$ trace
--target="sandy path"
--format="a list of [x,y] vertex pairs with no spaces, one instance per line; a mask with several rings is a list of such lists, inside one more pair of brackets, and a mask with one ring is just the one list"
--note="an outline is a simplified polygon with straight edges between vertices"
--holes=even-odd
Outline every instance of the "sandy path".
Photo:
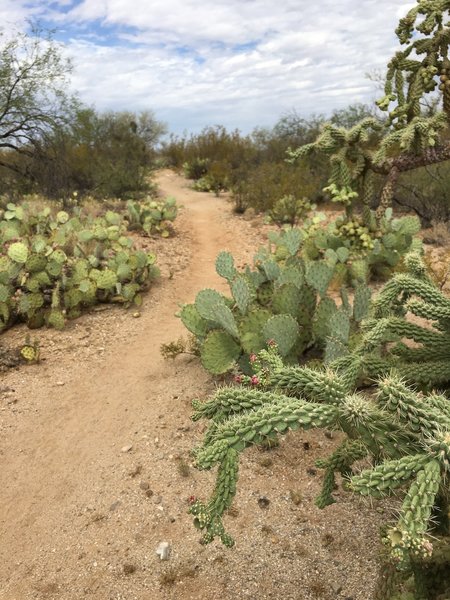
[[[172,341],[185,331],[182,325],[174,316],[180,301],[192,300],[198,290],[207,285],[218,287],[223,284],[214,269],[214,259],[219,251],[230,246],[230,236],[224,226],[224,216],[230,211],[225,201],[186,189],[182,179],[169,172],[162,172],[159,178],[160,189],[165,195],[175,195],[185,208],[182,222],[191,240],[193,260],[181,276],[166,280],[153,293],[152,306],[145,309],[139,322],[139,332],[131,343],[123,343],[111,351],[101,366],[74,364],[63,374],[56,363],[51,371],[47,367],[44,382],[41,371],[36,370],[37,377],[28,380],[26,393],[32,397],[37,410],[23,419],[10,437],[6,433],[1,441],[0,537],[1,541],[0,582],[9,581],[0,593],[0,597],[20,599],[29,592],[29,581],[17,582],[17,568],[22,566],[32,570],[38,548],[49,550],[56,541],[55,531],[69,532],[74,507],[92,500],[92,489],[99,489],[98,476],[104,477],[104,470],[121,460],[120,448],[141,433],[142,421],[154,424],[170,405],[176,411],[173,396],[177,396],[173,364],[163,360],[159,352],[160,343]],[[164,473],[155,474],[155,469],[165,470],[162,462],[147,467],[155,481]],[[110,490],[114,488],[114,475],[103,484]],[[206,376],[197,368],[198,381],[205,382]],[[55,385],[61,379],[66,385]]]

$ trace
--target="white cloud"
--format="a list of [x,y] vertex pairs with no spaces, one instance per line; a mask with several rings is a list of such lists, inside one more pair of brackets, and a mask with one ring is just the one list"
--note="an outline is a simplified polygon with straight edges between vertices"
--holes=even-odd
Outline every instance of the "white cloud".
[[150,108],[178,129],[191,129],[214,123],[248,130],[254,126],[271,124],[284,112],[294,107],[305,116],[314,112],[327,112],[360,101],[371,101],[375,88],[363,75],[384,66],[397,46],[394,30],[398,20],[411,5],[402,0],[318,0],[314,3],[294,0],[182,0],[85,0],[76,3],[70,0],[48,1],[3,0],[0,12],[20,20],[29,14],[47,16],[72,36],[66,43],[66,50],[74,62],[73,86],[79,91],[81,99],[102,109],[135,110]]

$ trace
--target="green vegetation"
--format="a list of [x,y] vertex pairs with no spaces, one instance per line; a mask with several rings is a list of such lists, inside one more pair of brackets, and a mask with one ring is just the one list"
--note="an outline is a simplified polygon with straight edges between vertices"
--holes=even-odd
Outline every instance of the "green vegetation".
[[[430,176],[441,186],[449,157],[450,82],[448,2],[420,0],[396,28],[402,48],[389,63],[384,96],[377,105],[388,114],[384,120],[368,114],[362,120],[324,124],[312,139],[290,151],[292,166],[320,165],[320,180],[325,157],[328,162],[328,182],[322,191],[342,208],[342,214],[325,228],[320,215],[301,215],[300,225],[271,235],[272,247],[256,256],[253,267],[238,273],[228,252],[218,256],[217,271],[229,281],[232,299],[211,290],[200,291],[194,304],[183,307],[180,316],[199,341],[203,365],[213,373],[226,372],[237,360],[244,373],[236,377],[238,385],[221,387],[208,401],[195,400],[193,420],[209,419],[203,443],[193,451],[198,469],[217,468],[216,484],[208,502],[193,498],[190,510],[206,544],[218,536],[227,547],[234,544],[221,519],[236,495],[240,453],[248,446],[271,443],[289,431],[323,428],[340,430],[345,438],[332,454],[316,463],[324,472],[322,489],[315,503],[322,509],[332,503],[337,474],[343,477],[344,487],[355,493],[376,498],[397,494],[402,500],[396,523],[385,528],[383,535],[387,558],[387,576],[378,591],[378,600],[437,600],[450,595],[450,405],[447,393],[450,386],[450,301],[427,273],[420,244],[412,238],[419,231],[419,220],[410,216],[394,218],[392,209],[399,190]],[[432,201],[426,209],[420,200],[432,187],[415,195],[417,213],[425,221],[447,214],[448,205],[436,211]],[[357,282],[352,308],[345,289],[340,289],[340,306],[327,296],[331,285]],[[369,289],[362,283],[374,276],[391,277],[369,306]],[[282,210],[294,220],[303,207],[296,202],[304,194],[294,189]],[[443,111],[423,109],[423,100],[438,88],[442,93]],[[372,463],[361,472],[356,464],[361,458]],[[272,198],[271,212],[286,194]],[[306,353],[317,346],[320,352]]]
[[90,217],[80,209],[74,209],[72,215],[62,210],[57,212],[47,207],[39,211],[26,203],[19,205],[8,203],[0,221],[0,245],[2,249],[0,256],[0,331],[19,321],[25,321],[31,329],[46,325],[60,329],[64,327],[66,319],[79,316],[82,310],[99,302],[117,302],[126,305],[141,303],[141,292],[158,273],[155,263],[155,256],[134,248],[133,240],[126,235],[126,228],[121,214],[108,210],[103,217]]
[[[385,286],[372,304],[369,317],[361,323],[364,334],[356,351],[339,356],[327,368],[286,366],[274,342],[253,360],[254,376],[238,378],[241,383],[248,382],[252,387],[223,387],[205,402],[194,401],[194,420],[205,418],[211,420],[203,444],[195,450],[196,466],[207,470],[218,464],[217,482],[210,500],[206,504],[196,499],[190,510],[207,543],[219,536],[227,546],[234,543],[222,524],[222,516],[232,502],[236,492],[239,455],[247,446],[264,444],[283,435],[289,430],[304,430],[318,427],[341,430],[347,437],[330,456],[316,462],[319,468],[324,469],[323,487],[315,502],[321,509],[334,502],[332,494],[336,484],[336,474],[342,474],[346,488],[359,494],[379,498],[400,493],[403,499],[396,524],[384,529],[383,539],[388,555],[383,586],[379,588],[377,598],[419,598],[434,600],[450,592],[449,472],[450,468],[450,403],[447,395],[433,391],[423,394],[410,384],[429,387],[450,385],[448,329],[450,302],[430,280],[418,254],[407,257],[408,274],[395,275]],[[365,457],[371,457],[373,466],[360,472],[352,469],[353,464]],[[431,321],[434,327],[419,325],[409,320],[409,312]],[[360,385],[366,388],[376,375],[377,382],[367,394],[357,390]],[[415,341],[413,348],[402,340]]]
[[169,197],[163,201],[151,200],[145,202],[133,201],[127,201],[127,211],[128,229],[130,230],[143,232],[148,235],[158,234],[164,237],[169,237],[173,232],[172,222],[175,220],[178,210],[175,198]]
[[367,310],[371,291],[365,286],[358,287],[355,294],[354,307],[350,305],[347,295],[343,291],[341,308],[326,292],[334,274],[334,269],[325,261],[304,261],[298,254],[301,238],[301,231],[292,229],[283,234],[284,259],[279,262],[270,250],[261,249],[254,259],[254,268],[247,267],[240,273],[235,267],[232,255],[227,252],[220,253],[216,261],[216,271],[229,283],[231,299],[211,289],[200,290],[193,304],[184,305],[179,314],[186,328],[196,336],[203,366],[213,374],[221,374],[231,370],[237,362],[247,373],[250,369],[251,358],[273,340],[277,343],[281,354],[288,363],[296,363],[308,353],[318,355],[324,351],[328,360],[342,346],[346,347],[357,322],[361,321]]
[[128,112],[98,114],[93,108],[88,108],[66,93],[71,67],[62,57],[59,49],[49,36],[44,36],[42,31],[35,29],[30,35],[19,33],[7,37],[0,30],[0,193],[15,201],[24,193],[43,193],[52,198],[68,198],[74,192],[102,197],[130,197],[137,192],[147,192],[149,188],[148,177],[156,158],[156,145],[165,131],[165,126],[156,120],[150,110],[135,114]]

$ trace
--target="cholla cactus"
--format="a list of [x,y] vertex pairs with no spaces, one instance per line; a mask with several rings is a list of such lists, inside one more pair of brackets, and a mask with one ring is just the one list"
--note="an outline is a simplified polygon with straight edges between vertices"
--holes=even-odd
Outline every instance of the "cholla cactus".
[[[327,124],[316,141],[291,152],[292,158],[296,159],[315,151],[322,152],[330,157],[331,171],[327,190],[334,200],[343,202],[349,215],[355,198],[359,197],[366,205],[367,222],[369,218],[368,205],[374,193],[373,174],[384,175],[385,181],[378,202],[377,218],[381,217],[392,202],[398,178],[401,173],[450,159],[450,145],[442,133],[447,130],[450,117],[450,61],[448,57],[450,38],[449,16],[450,4],[447,0],[418,0],[417,4],[400,22],[396,32],[402,49],[398,51],[388,64],[385,85],[385,95],[377,103],[378,107],[389,114],[386,122],[370,117],[349,130]],[[442,93],[443,111],[428,117],[422,113],[421,104],[427,94],[435,91],[437,86]]]
[[370,318],[362,323],[363,333],[362,340],[353,353],[337,360],[334,365],[343,375],[349,369],[354,373],[357,364],[359,371],[357,377],[373,377],[378,376],[394,367],[400,373],[408,380],[428,387],[448,385],[450,381],[450,301],[427,275],[425,267],[419,254],[411,253],[404,259],[408,272],[395,275],[384,287],[373,302]]
[[[447,537],[439,537],[438,563],[447,560],[446,567],[450,566],[448,530],[450,455],[450,402],[445,396],[434,394],[423,396],[407,386],[398,375],[392,374],[379,381],[377,395],[372,400],[353,390],[351,382],[330,370],[315,370],[305,367],[285,367],[273,353],[273,347],[260,353],[256,364],[262,389],[247,389],[243,387],[224,387],[206,402],[194,401],[194,419],[209,418],[211,423],[202,446],[195,451],[196,464],[199,469],[209,469],[218,465],[217,481],[212,497],[206,504],[196,499],[189,510],[195,517],[195,525],[205,532],[203,542],[208,543],[218,536],[227,547],[233,545],[233,540],[225,531],[221,518],[235,496],[238,473],[239,454],[247,447],[284,434],[289,430],[320,428],[340,429],[348,436],[329,458],[318,461],[317,465],[325,470],[322,490],[315,503],[322,508],[333,502],[332,493],[336,471],[349,478],[350,489],[363,495],[381,497],[403,489],[409,484],[396,525],[388,529],[385,539],[393,562],[400,568],[412,571],[423,582],[433,561],[433,541],[439,532]],[[352,465],[365,456],[373,457],[375,466],[356,475],[352,475]]]

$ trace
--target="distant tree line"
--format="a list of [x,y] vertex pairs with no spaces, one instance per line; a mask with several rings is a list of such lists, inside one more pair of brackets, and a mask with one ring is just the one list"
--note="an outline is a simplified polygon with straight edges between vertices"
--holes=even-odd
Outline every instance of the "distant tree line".
[[145,190],[148,186],[148,173],[156,157],[156,145],[166,130],[165,125],[157,120],[151,110],[136,114],[128,111],[99,113],[93,108],[87,107],[67,91],[71,65],[63,56],[55,41],[41,30],[34,28],[29,34],[19,33],[12,35],[0,30],[0,193],[9,195],[38,191],[52,197],[60,197],[76,191],[101,196],[119,196],[132,192]]

